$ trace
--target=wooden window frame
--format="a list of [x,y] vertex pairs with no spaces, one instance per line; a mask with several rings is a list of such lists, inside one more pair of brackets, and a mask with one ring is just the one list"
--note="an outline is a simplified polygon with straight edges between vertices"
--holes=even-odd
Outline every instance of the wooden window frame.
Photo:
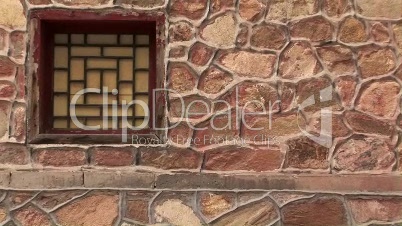
[[[53,129],[53,68],[54,34],[59,33],[115,34],[134,34],[138,33],[149,34],[150,40],[149,97],[149,105],[150,114],[149,129],[133,130],[127,129],[128,144],[132,135],[136,135],[148,138],[152,138],[153,142],[164,134],[162,130],[156,130],[152,128],[162,128],[166,123],[162,114],[165,105],[165,94],[160,92],[154,96],[152,91],[156,88],[163,88],[165,79],[164,70],[164,41],[160,38],[164,36],[165,17],[163,12],[124,12],[114,10],[110,11],[66,10],[55,10],[43,9],[41,10],[33,10],[30,15],[31,39],[31,47],[30,56],[37,68],[31,73],[32,77],[29,82],[32,89],[31,94],[30,114],[28,120],[28,125],[33,125],[28,132],[29,142],[35,144],[49,143],[76,144],[103,144],[122,143],[122,130],[100,130],[92,131],[65,129],[61,130]],[[164,103],[160,105],[155,105],[157,109],[153,109],[153,99],[157,103]],[[155,111],[159,115],[152,115]]]

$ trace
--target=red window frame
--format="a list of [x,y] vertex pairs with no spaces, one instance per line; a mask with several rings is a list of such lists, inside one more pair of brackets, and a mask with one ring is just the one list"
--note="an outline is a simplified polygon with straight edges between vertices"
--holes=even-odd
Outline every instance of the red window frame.
[[[32,11],[30,17],[32,25],[36,26],[34,33],[32,54],[34,61],[38,66],[36,73],[36,87],[34,83],[32,89],[39,88],[36,99],[37,103],[33,108],[32,112],[36,127],[31,139],[31,143],[121,143],[121,138],[122,130],[100,130],[92,131],[65,129],[61,130],[53,128],[53,68],[54,34],[59,33],[113,34],[134,34],[138,33],[149,34],[150,38],[149,99],[149,105],[150,114],[149,129],[133,130],[126,129],[128,136],[138,134],[143,136],[156,134],[152,127],[161,125],[160,116],[153,116],[154,111],[152,101],[160,102],[160,96],[154,97],[152,90],[156,88],[161,88],[161,83],[158,78],[157,64],[159,60],[157,55],[163,50],[163,42],[157,39],[157,35],[163,32],[165,19],[163,13],[125,13],[113,11],[109,12],[58,10],[45,10]],[[152,120],[156,117],[158,122]]]

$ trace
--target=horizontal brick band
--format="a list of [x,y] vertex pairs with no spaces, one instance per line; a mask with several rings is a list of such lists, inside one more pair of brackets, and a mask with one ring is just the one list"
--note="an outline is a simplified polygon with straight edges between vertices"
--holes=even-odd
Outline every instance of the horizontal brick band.
[[73,172],[63,171],[17,171],[13,172],[4,172],[0,173],[0,187],[6,189],[69,189],[74,188],[123,189],[166,190],[164,189],[181,190],[206,189],[229,190],[289,190],[312,191],[347,193],[372,193],[376,192],[385,193],[402,193],[402,176],[396,175],[308,175],[250,174],[232,175],[208,174],[191,173],[175,174],[164,174],[141,172],[115,171],[77,171]]

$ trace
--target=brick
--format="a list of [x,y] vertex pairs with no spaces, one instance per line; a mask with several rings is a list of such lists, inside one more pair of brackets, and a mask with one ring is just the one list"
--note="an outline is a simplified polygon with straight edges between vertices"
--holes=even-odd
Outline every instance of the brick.
[[29,163],[29,152],[26,146],[24,145],[4,143],[0,145],[0,164],[21,165],[25,165]]
[[11,173],[11,180],[9,186],[10,188],[19,189],[52,189],[74,187],[81,187],[83,184],[83,173],[79,172],[47,171],[17,171]]
[[33,150],[33,159],[35,163],[40,164],[44,166],[65,167],[82,166],[87,164],[87,160],[86,153],[85,149],[77,148],[48,148],[44,149],[37,149]]
[[140,151],[140,158],[139,165],[153,167],[167,170],[182,169],[197,169],[201,166],[202,158],[202,154],[193,151],[189,149],[184,149],[170,148],[165,150],[160,148],[145,148]]
[[110,187],[115,188],[154,188],[154,175],[150,173],[126,172],[121,172],[111,171],[107,172],[103,171],[102,172],[96,171],[84,171],[84,186],[87,188]]
[[136,150],[134,148],[130,147],[96,147],[90,151],[90,163],[97,166],[107,166],[111,167],[126,166],[133,166],[135,163]]

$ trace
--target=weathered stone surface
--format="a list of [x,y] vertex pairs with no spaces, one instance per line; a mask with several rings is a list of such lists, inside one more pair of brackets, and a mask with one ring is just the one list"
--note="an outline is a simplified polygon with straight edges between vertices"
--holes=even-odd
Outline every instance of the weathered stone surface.
[[170,100],[169,115],[169,116],[174,118],[178,118],[181,120],[188,118],[197,119],[202,118],[210,114],[211,114],[212,102],[208,99],[202,96],[196,95],[191,95],[193,96],[188,96],[181,99],[174,99]]
[[0,69],[1,67],[0,74],[0,78],[10,77],[15,75],[17,69],[15,63],[12,62],[8,57],[0,56]]
[[358,52],[358,65],[360,68],[362,78],[368,78],[370,77],[383,75],[389,73],[396,68],[396,62],[395,55],[391,48],[384,48],[376,46],[371,45],[361,48]]
[[218,68],[214,66],[212,66],[203,73],[199,81],[199,89],[203,91],[208,94],[216,94],[220,92],[227,87],[227,85],[233,81],[233,78],[229,73],[225,72]]
[[51,210],[56,207],[72,199],[85,193],[85,191],[82,191],[77,190],[73,191],[48,191],[42,192],[37,196],[35,198],[33,202],[38,205],[47,210]]
[[283,48],[287,41],[285,28],[282,26],[267,24],[263,24],[265,25],[260,25],[253,27],[251,38],[251,45],[255,47],[269,49],[279,50]]
[[350,172],[374,170],[386,171],[391,172],[394,164],[395,164],[395,154],[392,149],[389,141],[378,138],[363,136],[356,136],[351,139],[340,145],[339,146],[334,157],[334,169],[341,171],[348,171]]
[[226,147],[206,152],[205,160],[205,169],[215,171],[253,171],[257,172],[270,171],[280,169],[284,156],[278,148],[270,147],[272,148],[266,148],[262,147],[253,149],[246,148],[232,147]]
[[37,149],[33,151],[33,158],[35,162],[44,166],[69,167],[74,166],[80,166],[85,165],[87,161],[86,158],[85,150],[80,148],[48,148],[46,149]]
[[322,70],[321,66],[316,57],[310,45],[306,42],[294,42],[289,45],[284,52],[281,59],[279,69],[279,74],[282,78],[289,79],[293,79],[301,77],[312,76],[318,73]]
[[343,76],[345,77],[340,77],[336,79],[335,84],[343,106],[348,108],[352,107],[353,103],[353,100],[356,93],[357,80],[358,79],[353,76]]
[[279,216],[275,204],[271,200],[267,199],[263,199],[263,200],[255,202],[239,207],[235,210],[221,217],[210,224],[214,226],[239,225],[254,225],[256,226],[269,225],[279,218]]
[[248,191],[244,192],[239,192],[237,193],[238,201],[238,205],[242,205],[251,202],[249,201],[254,201],[259,200],[265,196],[266,194],[266,192],[261,192]]
[[255,53],[251,52],[243,51],[233,51],[231,52],[226,52],[221,55],[219,61],[221,65],[225,67],[230,71],[242,77],[252,77],[267,78],[271,77],[274,70],[274,65],[276,60],[276,56],[272,54]]
[[207,64],[212,57],[214,52],[212,48],[206,45],[199,42],[198,42],[192,46],[189,53],[190,54],[189,59],[189,61],[196,65],[201,66],[203,66]]
[[10,191],[12,192],[8,192],[7,196],[4,201],[4,202],[8,204],[10,208],[15,208],[22,205],[32,198],[37,193],[35,192],[30,192],[14,191]]
[[328,169],[329,165],[328,159],[329,149],[314,142],[306,137],[301,137],[293,139],[287,141],[288,149],[287,157],[285,163],[286,168],[311,169]]
[[385,0],[381,1],[371,0],[358,0],[356,1],[358,12],[364,16],[368,17],[385,18],[394,19],[398,19],[402,17],[402,2],[398,0]]
[[149,222],[149,213],[148,209],[151,199],[155,196],[155,192],[144,192],[140,191],[138,192],[129,192],[127,195],[126,206],[125,217],[129,218],[129,219],[137,221],[141,223],[148,224]]
[[323,10],[325,11],[328,16],[333,17],[341,17],[342,15],[342,14],[346,13],[351,10],[351,5],[350,0],[341,0],[337,1],[329,0],[324,0],[323,6]]
[[17,31],[15,31],[10,34],[10,49],[8,53],[10,57],[12,57],[16,59],[20,62],[23,62],[25,57],[26,47],[26,41],[25,32]]
[[170,65],[169,74],[170,88],[180,93],[182,92],[186,92],[190,91],[194,89],[196,84],[196,77],[194,72],[187,65],[180,63],[175,63]]
[[351,74],[355,72],[356,71],[355,62],[353,56],[353,52],[348,48],[344,47],[340,45],[332,45],[328,46],[324,46],[317,49],[318,54],[329,71],[335,75]]
[[26,107],[24,104],[16,103],[13,108],[11,119],[11,129],[10,136],[16,140],[16,141],[21,142],[25,141],[26,133]]
[[165,0],[118,0],[114,3],[117,5],[128,5],[134,7],[152,8],[157,7],[163,6],[165,2]]
[[[325,135],[335,137],[344,137],[348,135],[350,131],[346,126],[343,121],[343,116],[338,114],[331,113],[328,115],[320,113],[322,112],[318,112],[313,115],[311,120],[310,122],[309,129],[314,133],[318,135]],[[323,117],[325,117],[325,119],[329,118],[328,122],[332,118],[331,124],[332,123],[330,128],[321,128]]]
[[170,15],[176,17],[181,16],[186,17],[193,20],[197,20],[202,18],[206,12],[207,6],[208,1],[204,0],[173,0],[171,1],[170,2]]
[[50,0],[28,0],[29,3],[35,5],[43,5],[52,4],[52,1]]
[[[11,103],[6,101],[0,101],[0,138],[6,135],[9,131],[10,114],[11,108]],[[1,64],[0,67],[1,69]]]
[[194,38],[194,34],[192,26],[189,23],[182,21],[179,22],[174,24],[170,26],[169,31],[169,42],[177,42],[188,41]]
[[278,20],[283,22],[295,18],[295,17],[312,15],[318,12],[319,8],[319,4],[317,0],[308,0],[304,1],[292,0],[275,0],[271,1],[268,9],[269,10],[267,15],[266,20]]
[[364,133],[382,134],[383,135],[391,136],[394,130],[394,127],[390,124],[386,122],[381,121],[372,117],[356,111],[350,111],[346,112],[345,117],[348,123],[355,132]]
[[5,30],[0,28],[0,51],[5,49],[8,37],[8,32]]
[[180,58],[186,56],[187,48],[184,46],[180,46],[176,47],[172,47],[174,48],[170,49],[169,56],[171,58]]
[[189,123],[185,122],[175,123],[171,123],[171,125],[170,126],[174,128],[169,129],[168,136],[169,141],[175,144],[185,145],[189,141],[190,141],[192,133],[192,129],[190,128]]
[[157,223],[168,223],[172,225],[189,225],[200,226],[203,224],[200,220],[196,215],[191,207],[183,202],[182,200],[178,199],[168,199],[156,205],[154,209],[155,219]]
[[291,226],[301,225],[318,226],[325,225],[330,226],[349,225],[347,218],[347,214],[343,203],[340,199],[336,198],[324,197],[319,197],[321,198],[306,199],[290,203],[284,206],[282,210],[283,217],[283,221],[284,225]]
[[135,164],[135,155],[136,153],[133,148],[129,147],[123,148],[125,147],[96,147],[90,152],[91,156],[90,160],[91,164],[98,166],[108,166],[112,167],[125,166],[131,166]]
[[398,94],[399,94],[401,87],[397,82],[390,80],[386,80],[384,81],[376,81],[363,85],[361,90],[361,94],[357,101],[357,109],[380,117],[387,118],[391,118],[395,115],[399,102]]
[[17,97],[16,95],[17,100],[23,100],[25,97],[25,70],[24,66],[19,66],[17,69],[17,74],[15,79],[17,88]]
[[372,24],[371,29],[371,34],[374,41],[378,42],[387,43],[390,41],[390,37],[389,30],[386,23],[376,22]]
[[23,165],[28,164],[29,160],[29,153],[27,147],[23,145],[13,144],[3,144],[1,145],[0,146],[0,164],[4,164]]
[[246,46],[249,40],[249,28],[248,24],[244,23],[243,23],[239,25],[239,31],[236,40],[236,46],[238,47],[242,47]]
[[46,213],[41,211],[33,206],[29,206],[19,210],[15,213],[15,219],[19,222],[21,226],[51,226],[52,224],[49,218],[46,214]]
[[210,11],[213,13],[220,11],[222,11],[226,9],[235,7],[235,1],[233,0],[211,0],[210,7]]
[[321,16],[316,16],[309,18],[303,19],[294,23],[293,22],[290,26],[290,33],[293,38],[305,38],[310,40],[314,42],[317,42],[328,41],[332,39],[332,34],[334,30],[334,29],[331,23],[323,17]]
[[109,0],[55,0],[55,2],[69,6],[78,6],[82,5],[95,6],[103,5],[109,3]]
[[0,81],[0,98],[8,99],[12,99],[14,98],[16,93],[16,89],[15,84],[9,81]]
[[254,21],[260,19],[265,11],[266,5],[265,1],[261,0],[240,0],[239,5],[239,13],[242,18],[249,21]]
[[399,158],[399,171],[402,172],[402,143],[400,143],[398,148]]
[[0,222],[3,223],[7,218],[8,213],[7,215],[7,209],[4,207],[0,207]]
[[293,110],[296,106],[295,97],[296,99],[296,86],[294,83],[284,82],[279,82],[279,85],[278,90],[280,94],[280,106],[281,112],[287,112]]
[[148,148],[140,150],[140,156],[139,165],[152,167],[169,170],[178,169],[196,169],[200,167],[202,159],[202,155],[189,149],[181,149],[169,148],[165,150],[156,148],[155,149]]
[[400,221],[402,218],[402,211],[401,213],[402,205],[402,201],[401,197],[391,197],[387,198],[375,197],[362,197],[358,198],[350,198],[348,201],[348,205],[350,206],[353,218],[358,224],[368,223],[372,221],[391,222]]
[[303,193],[301,192],[280,192],[282,191],[276,192],[275,191],[270,193],[271,197],[280,205],[278,206],[282,206],[295,200],[306,198],[314,196],[314,194]]
[[[392,29],[395,39],[395,41],[399,50],[399,52],[401,52],[402,48],[402,23],[398,23],[393,25],[393,31]],[[398,54],[400,55],[402,54]]]
[[78,200],[71,203],[57,210],[55,213],[56,218],[59,224],[64,225],[76,225],[101,226],[113,225],[118,217],[118,208],[119,196],[114,194],[101,193],[97,194],[94,194]]
[[235,206],[236,200],[234,193],[224,192],[216,193],[218,192],[201,192],[199,195],[199,199],[200,211],[204,216],[210,219],[218,216],[231,209]]
[[365,42],[368,38],[365,26],[363,22],[353,17],[349,17],[344,20],[340,26],[339,35],[339,40],[346,43]]
[[0,15],[2,15],[0,18],[0,24],[10,28],[15,29],[20,28],[25,29],[26,23],[26,19],[22,3],[21,1],[0,0]]
[[237,27],[236,22],[234,18],[234,15],[230,14],[224,14],[207,23],[201,30],[200,34],[202,39],[209,43],[210,45],[219,47],[223,48],[230,47],[235,45],[236,37],[236,31]]

